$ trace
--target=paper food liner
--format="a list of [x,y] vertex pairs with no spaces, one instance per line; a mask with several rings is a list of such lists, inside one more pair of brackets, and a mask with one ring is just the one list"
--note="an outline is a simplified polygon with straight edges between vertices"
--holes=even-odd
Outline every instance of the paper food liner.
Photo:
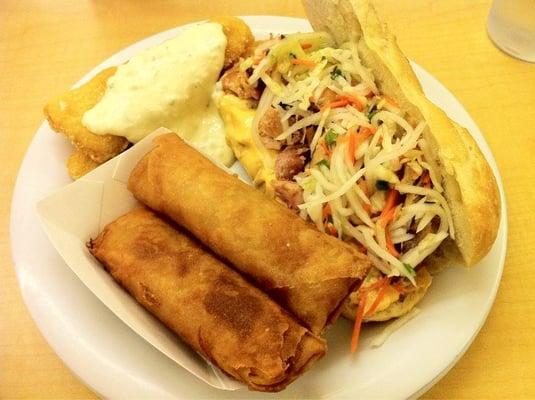
[[[95,238],[106,225],[135,207],[137,202],[127,188],[128,177],[136,164],[152,147],[152,142],[154,138],[170,131],[162,128],[157,130],[123,153],[98,167],[83,177],[37,203],[37,211],[44,229],[50,240],[65,262],[86,286],[120,319],[139,335],[164,354],[191,373],[211,386],[223,390],[235,390],[246,386],[228,377],[216,367],[193,351],[172,332],[134,300],[128,293],[121,288],[88,251],[86,244],[90,238]],[[220,166],[229,172],[234,172],[227,168],[216,162]]]

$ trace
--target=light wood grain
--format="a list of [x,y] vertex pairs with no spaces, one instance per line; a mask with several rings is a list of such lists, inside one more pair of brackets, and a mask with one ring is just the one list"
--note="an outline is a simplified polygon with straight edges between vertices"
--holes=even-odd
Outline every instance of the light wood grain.
[[[466,354],[452,370],[423,397],[428,398],[535,398],[535,267],[535,192],[533,167],[535,156],[535,65],[518,61],[499,52],[486,37],[485,22],[490,0],[463,1],[417,0],[410,1],[382,0],[376,7],[395,33],[404,52],[444,83],[460,100],[481,128],[494,153],[504,181],[509,211],[509,243],[505,271],[495,304],[483,329]],[[10,202],[18,168],[26,149],[42,119],[42,107],[51,96],[67,88],[100,61],[126,46],[147,36],[183,23],[218,14],[242,15],[261,14],[303,16],[299,1],[269,0],[250,2],[232,0],[162,1],[120,0],[112,2],[102,0],[84,1],[3,0],[0,5],[0,183],[0,316],[0,398],[96,398],[95,394],[75,378],[51,350],[33,323],[22,301],[11,259],[8,227]]]

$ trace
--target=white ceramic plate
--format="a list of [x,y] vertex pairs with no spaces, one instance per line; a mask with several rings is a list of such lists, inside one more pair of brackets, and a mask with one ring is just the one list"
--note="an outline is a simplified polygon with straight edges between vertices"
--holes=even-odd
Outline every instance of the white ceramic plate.
[[[109,398],[276,398],[355,398],[407,398],[424,392],[450,369],[466,350],[481,328],[493,303],[503,269],[507,236],[507,217],[503,190],[496,164],[486,142],[473,120],[450,92],[422,68],[412,64],[429,98],[446,110],[450,116],[468,128],[485,154],[497,178],[502,198],[502,217],[497,240],[490,254],[471,271],[453,267],[437,276],[428,294],[419,306],[423,311],[396,333],[380,348],[372,349],[370,343],[381,327],[369,327],[364,330],[359,351],[355,356],[349,356],[350,323],[341,319],[327,334],[329,353],[309,372],[281,393],[274,395],[249,392],[245,390],[234,392],[217,391],[202,383],[143,340],[112,314],[76,277],[52,247],[39,225],[35,209],[36,202],[71,181],[63,164],[72,148],[61,136],[52,132],[46,123],[39,128],[29,148],[19,173],[14,195],[11,218],[12,253],[23,297],[38,327],[59,356],[81,380],[102,396]],[[273,32],[290,32],[311,30],[307,21],[300,19],[266,16],[244,17],[258,38]],[[87,80],[102,68],[124,62],[141,49],[155,44],[176,34],[182,26],[145,39],[119,52],[87,74],[80,82]]]

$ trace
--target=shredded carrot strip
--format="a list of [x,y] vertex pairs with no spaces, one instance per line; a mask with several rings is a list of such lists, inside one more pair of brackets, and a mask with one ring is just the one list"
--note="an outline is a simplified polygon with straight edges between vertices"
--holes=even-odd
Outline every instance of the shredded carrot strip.
[[359,341],[361,328],[364,315],[365,305],[366,307],[366,295],[364,292],[363,295],[360,299],[358,305],[354,324],[353,329],[351,341],[351,353],[353,353],[357,350]]
[[291,63],[294,65],[300,65],[312,68],[316,66],[316,63],[312,61],[303,59],[301,59],[295,58],[291,60]]
[[330,150],[328,145],[326,143],[324,139],[320,144],[324,151],[327,157],[330,159],[331,155],[331,150]]
[[385,235],[386,237],[386,241],[387,249],[394,257],[398,258],[400,254],[399,253],[396,249],[392,241],[390,234],[391,233],[387,230]]
[[378,225],[384,228],[391,222],[395,214],[396,210],[396,208],[394,207],[387,212],[383,215],[384,214],[381,214],[377,222]]
[[376,310],[379,305],[384,298],[389,285],[390,285],[390,277],[387,277],[387,278],[383,280],[376,298],[374,302],[371,307],[367,310],[364,316],[368,316],[373,314]]
[[348,134],[344,135],[340,135],[336,140],[336,144],[342,144],[347,142],[348,140],[349,132],[348,130]]
[[358,290],[362,292],[367,292],[380,288],[383,284],[385,279],[387,279],[387,277],[384,277],[367,287],[362,287]]
[[332,108],[331,109],[335,108],[344,107],[351,103],[345,100],[337,100],[339,101],[334,101],[330,103],[327,104],[321,108],[322,111],[328,108]]
[[388,224],[386,223],[382,224],[381,220],[383,220],[387,215],[390,211],[392,209],[396,206],[398,198],[399,193],[394,189],[389,189],[387,196],[385,205],[379,217],[378,221],[382,226],[386,226]]
[[[353,353],[357,350],[360,336],[361,327],[365,316],[373,314],[384,297],[390,283],[390,277],[384,277],[368,287],[359,289],[360,296],[355,318],[351,341],[351,353]],[[366,311],[366,305],[368,292],[379,288],[379,292],[374,302],[368,311]]]
[[302,43],[300,44],[302,49],[304,49],[304,50],[309,48],[313,46],[312,45],[311,43]]
[[399,106],[397,102],[395,100],[390,97],[386,95],[383,95],[383,98],[391,105],[397,108],[399,108]]
[[348,137],[348,144],[347,159],[348,163],[354,165],[356,160],[355,153],[358,148],[366,139],[374,134],[377,128],[368,129],[370,128],[361,128],[357,134],[352,127],[346,136]]
[[337,230],[332,223],[327,223],[326,226],[326,228],[329,234],[333,235],[331,236],[336,236],[338,234]]
[[[396,209],[397,202],[399,194],[395,189],[390,189],[388,193],[385,205],[376,223],[385,229],[390,221],[391,222],[394,216]],[[394,257],[399,257],[399,254],[396,249],[391,239],[389,231],[387,229],[386,234],[387,249]]]
[[400,281],[390,286],[394,289],[400,294],[403,294],[405,291],[403,285],[401,281]]
[[361,112],[364,108],[364,104],[357,98],[353,96],[349,95],[338,95],[337,94],[336,99],[340,101],[347,101],[348,104],[350,104],[356,108]]
[[372,135],[376,133],[377,129],[375,126],[372,126],[368,128],[366,127],[361,128],[359,131],[361,134]]
[[322,215],[323,219],[329,218],[327,217],[333,214],[332,213],[331,208],[329,203],[327,203],[323,208]]
[[355,144],[356,148],[354,149],[357,149],[362,143],[366,139],[374,134],[376,129],[375,128],[373,129],[363,128],[359,130],[359,131],[356,138],[357,139]]
[[369,196],[369,193],[368,188],[364,179],[361,179],[358,183],[358,185],[362,191],[363,191],[366,196]]

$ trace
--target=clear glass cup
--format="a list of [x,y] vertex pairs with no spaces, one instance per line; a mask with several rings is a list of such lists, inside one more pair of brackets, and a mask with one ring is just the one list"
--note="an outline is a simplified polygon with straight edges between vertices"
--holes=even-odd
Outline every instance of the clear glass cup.
[[535,0],[494,0],[487,21],[487,28],[489,36],[496,46],[505,52],[513,56],[522,60],[535,63]]

